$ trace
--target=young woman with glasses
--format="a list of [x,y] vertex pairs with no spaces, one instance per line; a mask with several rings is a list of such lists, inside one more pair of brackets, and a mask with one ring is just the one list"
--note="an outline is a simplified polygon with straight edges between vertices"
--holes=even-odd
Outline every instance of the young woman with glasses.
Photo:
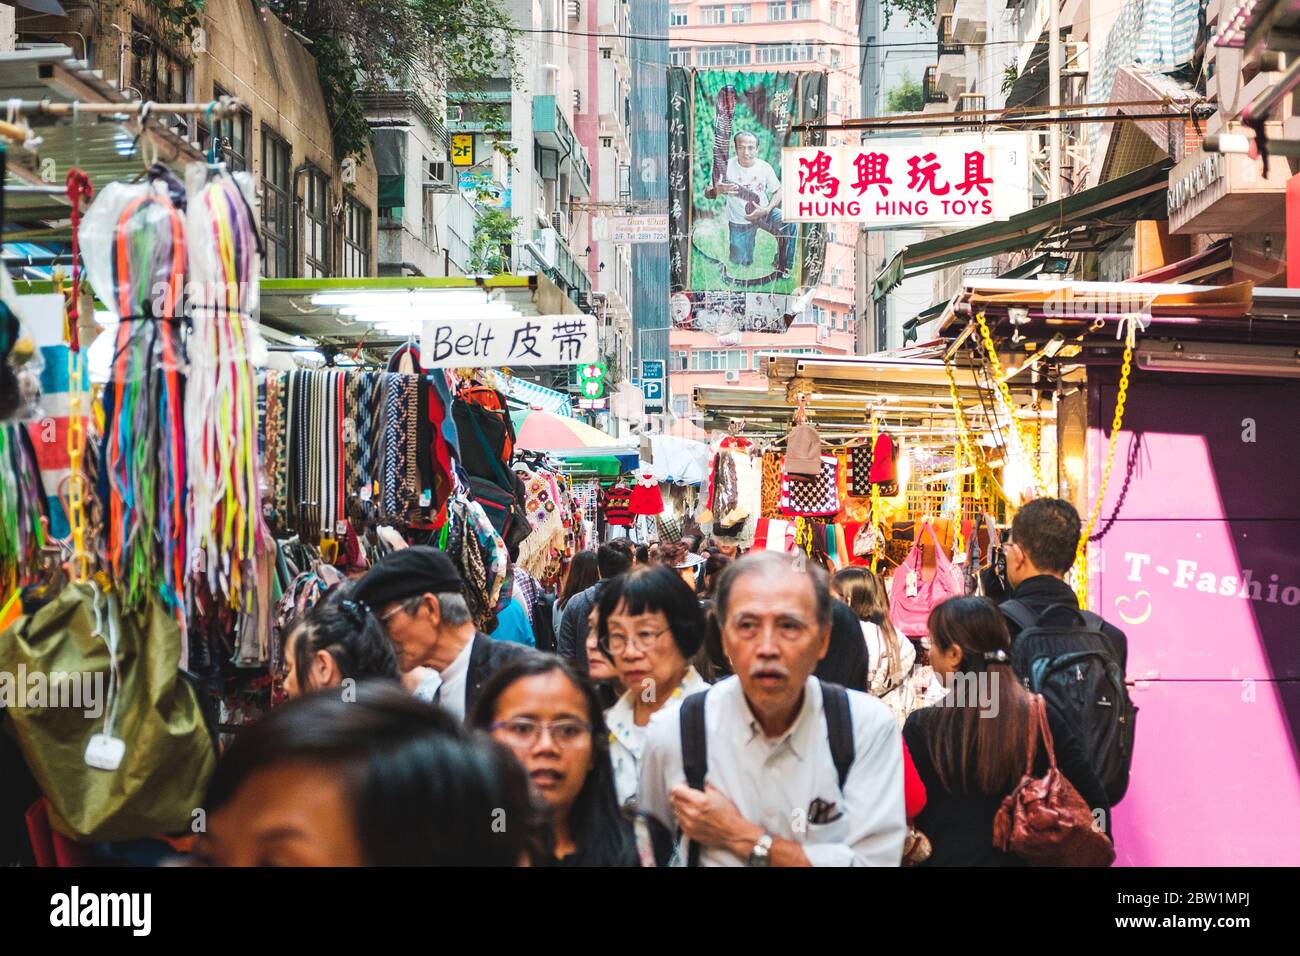
[[554,864],[564,866],[618,866],[663,865],[671,852],[671,837],[657,821],[623,814],[616,796],[610,759],[608,734],[593,686],[564,659],[550,654],[531,653],[514,659],[494,675],[484,687],[471,722],[489,732],[495,740],[510,748],[523,766],[533,788],[551,808],[554,833]]
[[707,684],[690,662],[702,645],[705,626],[703,613],[695,594],[669,566],[635,570],[615,578],[602,589],[598,606],[597,636],[600,647],[610,656],[625,692],[605,714],[611,737],[611,754],[619,800],[626,803],[635,799],[639,783],[639,767],[648,725],[661,713],[674,713],[685,696],[707,689]]

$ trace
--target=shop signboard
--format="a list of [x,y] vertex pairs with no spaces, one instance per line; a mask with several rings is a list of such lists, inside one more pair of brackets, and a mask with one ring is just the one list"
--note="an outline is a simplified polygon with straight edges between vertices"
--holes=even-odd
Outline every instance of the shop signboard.
[[1004,220],[1031,208],[1029,146],[1026,134],[1011,133],[982,135],[951,135],[911,138],[879,138],[851,146],[786,148],[783,153],[783,206],[787,220],[803,222],[850,221],[878,229],[928,226],[967,227]]
[[451,153],[453,167],[471,167],[475,165],[474,153],[475,153],[474,135],[467,133],[452,134],[451,141],[452,148]]
[[[782,206],[781,159],[785,147],[825,143],[824,131],[801,131],[801,125],[825,120],[828,78],[823,73],[668,69],[668,215],[672,324],[675,329],[722,334],[735,331],[784,333],[795,312],[798,297],[820,283],[824,261],[826,233],[820,225],[800,226],[791,221]],[[716,307],[721,296],[728,307]]]
[[609,239],[615,243],[635,244],[650,243],[662,244],[668,242],[669,238],[668,220],[667,216],[644,215],[617,215],[609,217]]
[[[1262,162],[1250,155],[1211,153],[1198,151],[1176,165],[1170,172],[1167,200],[1170,234],[1199,234],[1207,232],[1283,232],[1286,223],[1284,198],[1291,168],[1284,162],[1270,162],[1268,174],[1264,174]],[[1250,224],[1247,231],[1242,224]]]
[[577,315],[498,318],[483,320],[450,318],[424,321],[421,342],[421,361],[424,368],[464,367],[469,368],[557,365],[580,365],[594,361],[598,356],[596,319],[592,315]]

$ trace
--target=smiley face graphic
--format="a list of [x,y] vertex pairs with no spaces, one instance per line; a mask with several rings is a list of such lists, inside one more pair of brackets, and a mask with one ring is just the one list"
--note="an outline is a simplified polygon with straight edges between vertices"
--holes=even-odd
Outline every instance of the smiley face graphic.
[[1132,598],[1127,595],[1120,595],[1115,598],[1114,603],[1120,618],[1127,624],[1133,625],[1145,623],[1150,617],[1153,609],[1150,600],[1150,593],[1144,589],[1140,589]]

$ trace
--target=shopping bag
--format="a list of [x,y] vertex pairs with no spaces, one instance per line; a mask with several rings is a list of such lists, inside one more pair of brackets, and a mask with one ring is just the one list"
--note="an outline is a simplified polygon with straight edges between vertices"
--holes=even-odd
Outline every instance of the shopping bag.
[[[895,571],[890,590],[890,617],[897,628],[910,638],[920,638],[928,635],[928,617],[931,610],[945,599],[964,594],[964,584],[959,569],[952,564],[940,543],[931,524],[926,522],[906,558]],[[926,583],[921,577],[921,539],[927,535],[934,545],[936,566],[934,578]]]
[[[112,842],[191,831],[215,762],[214,747],[195,692],[178,671],[182,636],[176,620],[155,599],[148,599],[139,610],[122,611],[115,596],[89,584],[71,584],[52,601],[0,633],[0,673],[23,681],[0,689],[7,724],[48,802],[53,828],[74,839]],[[125,747],[115,754],[117,740]],[[88,757],[106,769],[88,764]]]

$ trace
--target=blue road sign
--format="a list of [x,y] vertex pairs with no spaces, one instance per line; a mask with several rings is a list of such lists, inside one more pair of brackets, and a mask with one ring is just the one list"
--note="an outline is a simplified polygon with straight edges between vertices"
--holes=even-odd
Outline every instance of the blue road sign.
[[652,380],[656,379],[661,380],[665,378],[664,360],[642,360],[642,377],[648,380]]
[[642,382],[642,388],[646,403],[662,405],[664,398],[664,382],[660,379],[651,379]]

